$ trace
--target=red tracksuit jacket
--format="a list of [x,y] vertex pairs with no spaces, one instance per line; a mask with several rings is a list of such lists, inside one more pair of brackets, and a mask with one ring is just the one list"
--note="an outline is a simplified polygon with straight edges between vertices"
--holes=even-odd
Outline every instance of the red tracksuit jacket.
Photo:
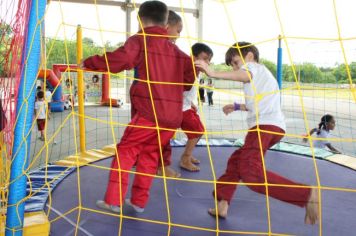
[[[178,128],[182,120],[182,102],[184,89],[190,89],[191,85],[182,86],[182,83],[193,84],[195,80],[191,58],[183,52],[166,37],[167,33],[166,29],[156,26],[144,28],[146,37],[143,36],[141,31],[129,38],[123,46],[112,52],[106,52],[107,62],[105,56],[96,55],[88,58],[84,61],[84,67],[95,70],[108,70],[113,73],[116,73],[137,67],[140,79],[132,89],[131,94],[132,102],[139,115],[155,123],[154,114],[147,81],[153,82],[151,85],[152,96],[159,126],[167,128]],[[179,84],[159,84],[155,82],[181,83]],[[145,53],[145,40],[146,42],[147,56]]]

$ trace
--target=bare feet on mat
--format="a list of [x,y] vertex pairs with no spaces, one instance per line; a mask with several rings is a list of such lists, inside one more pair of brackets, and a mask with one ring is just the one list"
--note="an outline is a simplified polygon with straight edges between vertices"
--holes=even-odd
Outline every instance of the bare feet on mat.
[[305,208],[306,208],[305,220],[305,224],[309,224],[313,225],[313,224],[317,223],[319,216],[319,207],[318,190],[316,189],[311,189],[311,191],[309,199],[307,204]]
[[223,200],[222,200],[218,202],[218,206],[217,210],[214,208],[212,208],[208,209],[208,212],[211,216],[216,217],[216,213],[218,213],[218,217],[224,219],[226,218],[229,206],[227,201]]
[[193,172],[201,171],[200,170],[200,168],[192,163],[190,160],[186,161],[181,160],[180,165],[181,168],[188,171]]
[[194,164],[200,164],[200,160],[196,159],[195,157],[191,156],[191,162]]
[[[164,170],[165,172],[165,176],[167,177],[178,178],[182,175],[181,174],[170,167],[168,166],[166,166]],[[157,173],[159,176],[163,176],[163,168],[161,167],[159,167]]]

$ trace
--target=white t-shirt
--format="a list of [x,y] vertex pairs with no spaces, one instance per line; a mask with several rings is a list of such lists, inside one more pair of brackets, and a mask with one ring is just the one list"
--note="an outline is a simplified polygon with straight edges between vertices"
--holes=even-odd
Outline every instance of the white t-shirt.
[[314,140],[313,143],[314,147],[321,148],[326,148],[326,145],[330,143],[327,139],[330,137],[330,132],[324,129],[321,129],[320,132],[320,134],[317,134],[317,138],[321,138],[325,140]]
[[46,100],[47,102],[51,102],[52,94],[49,90],[46,90],[45,95]]
[[192,103],[196,106],[197,106],[197,88],[199,85],[198,86],[197,82],[200,78],[199,74],[198,76],[198,80],[195,80],[194,84],[193,85],[189,91],[184,91],[183,94],[183,111],[185,111],[191,109]]
[[[281,108],[280,92],[277,81],[272,74],[264,65],[256,63],[247,63],[242,69],[250,72],[252,77],[252,81],[243,85],[245,96],[245,103],[248,110],[247,119],[248,127],[251,128],[257,125],[256,117],[256,113],[258,110],[258,125],[273,125],[279,127],[285,131],[286,130],[286,126],[283,114]],[[258,99],[256,104],[256,99]]]
[[39,112],[39,114],[37,118],[38,119],[46,119],[46,112],[47,106],[46,102],[42,100],[43,101],[36,101],[35,104],[35,109],[38,114]]

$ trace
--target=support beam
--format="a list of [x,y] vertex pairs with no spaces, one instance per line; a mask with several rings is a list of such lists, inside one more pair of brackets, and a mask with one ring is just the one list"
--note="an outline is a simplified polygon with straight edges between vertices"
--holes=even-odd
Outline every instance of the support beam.
[[201,42],[203,38],[203,6],[203,0],[196,0],[196,5],[197,11],[196,15],[194,15],[197,19],[197,33],[198,41]]
[[[134,9],[134,5],[131,2],[131,0],[126,0],[125,7],[121,7],[126,11],[126,39],[130,37],[131,35],[131,14]],[[125,82],[124,84],[126,92],[126,103],[131,103],[130,98],[130,90],[131,84],[132,82],[127,78],[129,74],[128,71],[125,72],[126,76]]]
[[[123,9],[130,8],[133,10],[135,7],[138,8],[142,4],[138,3],[135,3],[135,5],[132,3],[123,2],[108,0],[96,0],[96,4],[98,5],[102,5],[115,6],[122,7]],[[95,4],[94,0],[53,0],[51,1],[67,2],[71,3],[88,4]],[[187,8],[183,8],[185,13],[190,13],[194,14],[199,15],[198,11],[197,9]],[[169,9],[177,12],[181,12],[182,9],[179,7],[168,7]]]

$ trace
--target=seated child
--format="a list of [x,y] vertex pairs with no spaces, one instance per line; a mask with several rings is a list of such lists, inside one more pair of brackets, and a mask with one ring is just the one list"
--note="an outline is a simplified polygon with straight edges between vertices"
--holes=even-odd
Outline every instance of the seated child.
[[[331,151],[337,154],[341,154],[341,152],[331,145],[331,143],[327,140],[330,136],[330,131],[335,129],[335,120],[333,116],[328,114],[326,114],[321,118],[321,122],[319,124],[318,128],[314,128],[309,132],[309,136],[312,136],[315,132],[317,135],[318,139],[313,141],[313,146],[315,147],[324,149],[327,148]],[[302,141],[307,142],[308,138],[306,137],[302,139],[304,140]]]

